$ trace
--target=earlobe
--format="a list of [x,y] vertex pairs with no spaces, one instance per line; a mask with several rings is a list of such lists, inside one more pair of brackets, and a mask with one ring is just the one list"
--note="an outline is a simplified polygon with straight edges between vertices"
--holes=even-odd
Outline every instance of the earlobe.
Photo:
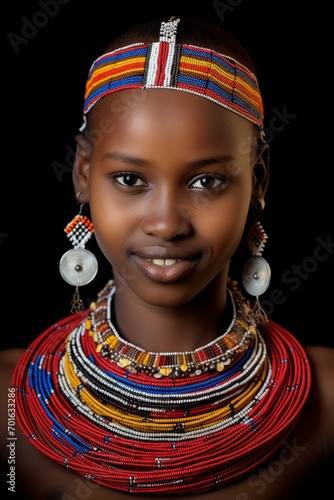
[[76,194],[80,192],[80,202],[85,203],[89,202],[89,180],[90,160],[91,146],[87,138],[83,134],[79,134],[75,137],[76,145],[76,152],[72,175],[72,177],[74,188]]
[[261,149],[256,159],[253,170],[253,188],[252,192],[251,205],[256,211],[260,211],[264,209],[265,205],[265,195],[268,187],[269,177],[269,145],[267,144],[261,145]]

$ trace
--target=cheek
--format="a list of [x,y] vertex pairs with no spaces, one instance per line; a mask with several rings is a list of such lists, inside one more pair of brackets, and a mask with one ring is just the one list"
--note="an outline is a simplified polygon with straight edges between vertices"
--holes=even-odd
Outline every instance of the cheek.
[[91,213],[93,225],[94,225],[95,237],[102,251],[110,262],[120,259],[122,255],[122,251],[123,243],[129,235],[134,229],[134,224],[125,217],[123,213],[117,211],[109,208],[103,204],[99,204],[91,208]]
[[238,195],[231,193],[212,206],[209,207],[205,216],[204,213],[201,222],[202,234],[203,238],[211,242],[212,247],[212,251],[215,257],[227,259],[233,255],[240,243],[243,233],[249,209],[251,189],[249,184],[244,190],[240,191]]
[[240,217],[240,215],[225,213],[223,214],[219,214],[219,217],[216,216],[214,221],[208,222],[204,227],[205,234],[203,235],[206,240],[211,242],[213,257],[228,259],[233,255],[240,243],[243,233],[245,221],[245,217]]
[[109,179],[97,179],[93,177],[90,180],[90,213],[94,228],[95,237],[97,242],[106,258],[112,263],[112,260],[118,259],[121,254],[121,246],[125,236],[130,230],[127,220],[125,207],[120,206],[111,196]]

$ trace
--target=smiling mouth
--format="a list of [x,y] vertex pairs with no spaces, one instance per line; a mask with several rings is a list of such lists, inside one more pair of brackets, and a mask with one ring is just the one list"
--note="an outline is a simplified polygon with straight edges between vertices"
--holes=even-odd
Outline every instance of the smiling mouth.
[[158,258],[154,259],[145,259],[149,262],[153,262],[152,263],[158,266],[171,266],[177,263],[178,262],[182,262],[183,259],[165,259]]
[[197,265],[198,259],[165,258],[157,257],[151,258],[147,256],[140,256],[134,253],[133,257],[138,266],[144,274],[152,280],[157,282],[168,283],[174,282],[179,280],[190,274],[196,265]]

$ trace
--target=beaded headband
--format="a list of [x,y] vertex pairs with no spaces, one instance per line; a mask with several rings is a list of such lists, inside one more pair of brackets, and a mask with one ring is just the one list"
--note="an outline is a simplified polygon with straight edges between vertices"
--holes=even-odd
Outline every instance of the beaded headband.
[[256,77],[248,68],[233,58],[205,48],[192,45],[176,43],[176,31],[180,18],[161,23],[159,42],[149,44],[137,43],[120,48],[104,54],[95,60],[90,68],[86,85],[85,98],[83,113],[84,121],[80,129],[82,132],[86,125],[86,115],[98,100],[111,93],[126,89],[143,89],[156,88],[180,90],[200,96],[234,112],[259,126],[263,130],[263,103]]

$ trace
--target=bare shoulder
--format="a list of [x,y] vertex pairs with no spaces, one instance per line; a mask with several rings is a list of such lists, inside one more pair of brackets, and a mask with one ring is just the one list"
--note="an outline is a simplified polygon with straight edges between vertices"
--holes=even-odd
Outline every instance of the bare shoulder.
[[312,383],[308,405],[312,412],[313,416],[318,422],[317,428],[320,430],[320,441],[323,447],[323,451],[325,460],[328,455],[334,457],[334,428],[333,424],[334,406],[334,349],[329,347],[314,346],[310,346],[305,348],[310,364],[312,375]]
[[25,351],[25,349],[23,348],[16,348],[12,349],[8,349],[2,350],[0,352],[0,360],[1,364],[0,365],[1,369],[6,366],[6,367],[15,366],[16,363],[20,357]]
[[313,387],[317,392],[323,404],[327,404],[333,407],[334,403],[334,348],[317,346],[310,346],[305,348],[310,364],[313,376]]
[[12,390],[12,377],[13,371],[18,361],[22,355],[25,351],[25,349],[9,349],[0,351],[0,419],[0,429],[1,441],[2,443],[3,433],[7,423],[7,416],[8,394],[10,394]]
[[6,380],[6,386],[11,380],[12,374],[15,367],[18,361],[22,355],[26,350],[22,348],[17,348],[15,349],[9,349],[0,351],[0,366],[1,380],[0,382],[2,386]]

